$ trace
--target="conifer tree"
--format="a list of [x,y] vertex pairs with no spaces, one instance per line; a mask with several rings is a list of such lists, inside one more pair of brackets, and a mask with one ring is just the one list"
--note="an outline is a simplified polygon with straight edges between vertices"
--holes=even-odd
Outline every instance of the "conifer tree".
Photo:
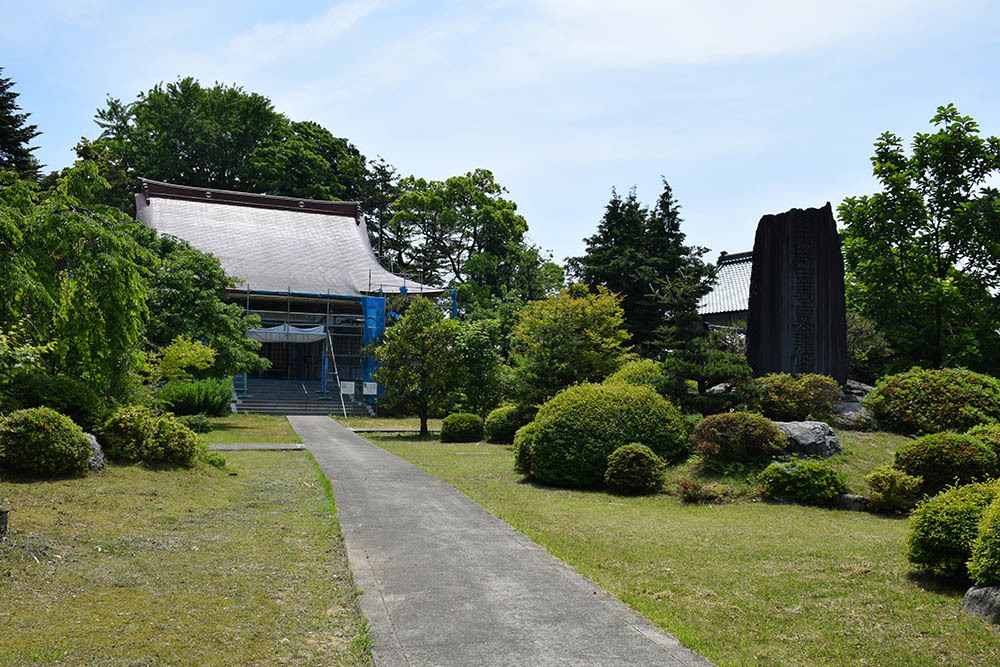
[[[36,178],[40,166],[32,153],[37,147],[28,147],[27,143],[40,134],[36,125],[26,124],[29,114],[21,111],[16,102],[19,93],[13,92],[14,80],[0,76],[0,171],[7,170],[14,170],[24,177]],[[0,66],[0,75],[4,70]]]

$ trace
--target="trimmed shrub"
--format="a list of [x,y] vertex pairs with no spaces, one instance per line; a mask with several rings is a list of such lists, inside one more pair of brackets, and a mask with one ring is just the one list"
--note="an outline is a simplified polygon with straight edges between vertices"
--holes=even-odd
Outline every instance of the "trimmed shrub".
[[604,379],[603,384],[623,383],[633,385],[650,385],[662,396],[667,397],[672,390],[674,383],[673,377],[665,371],[661,363],[648,359],[636,359],[626,363],[615,372]]
[[792,375],[785,373],[775,373],[758,378],[757,382],[761,389],[761,410],[765,416],[778,421],[802,421],[808,419],[821,420],[829,416],[833,405],[840,395],[840,387],[834,379],[825,375],[811,374]]
[[995,586],[1000,585],[1000,498],[999,494],[987,508],[978,526],[978,534],[971,545],[971,557],[967,564],[969,575],[977,586]]
[[868,508],[876,512],[895,513],[904,513],[910,511],[916,504],[922,496],[921,488],[923,483],[923,477],[913,476],[894,468],[887,466],[880,466],[863,478],[870,490],[868,497]]
[[950,431],[963,432],[976,425],[1000,421],[1000,379],[962,369],[946,369],[930,370],[914,367],[908,371],[880,379],[873,390],[863,400],[882,428],[904,434],[923,434]]
[[992,449],[998,458],[998,465],[1000,465],[1000,424],[980,424],[968,430],[967,434],[977,438],[983,442]]
[[232,397],[233,387],[231,378],[210,378],[196,381],[182,381],[178,380],[170,381],[159,388],[157,392],[159,398],[167,403],[174,414],[183,415],[204,414],[214,416],[222,416],[228,413]]
[[487,441],[492,443],[511,444],[518,429],[531,421],[531,411],[517,405],[506,405],[497,408],[489,413],[484,423],[484,431]]
[[477,415],[470,413],[452,413],[443,419],[440,434],[440,442],[479,442],[483,436],[483,419]]
[[68,417],[87,431],[93,432],[100,428],[112,410],[107,398],[79,379],[43,373],[16,375],[13,382],[4,388],[6,409],[18,409],[48,407]]
[[912,476],[924,478],[921,490],[925,495],[933,495],[952,483],[965,484],[975,481],[982,481],[995,476],[997,465],[997,455],[980,440],[972,436],[952,433],[939,433],[925,436],[902,444],[895,453],[895,467]]
[[681,479],[676,482],[677,491],[682,501],[686,503],[711,503],[728,502],[735,498],[738,494],[734,488],[727,484],[719,482],[704,483],[693,479]]
[[689,439],[692,451],[706,458],[719,461],[735,461],[746,462],[770,458],[780,453],[783,449],[787,439],[773,422],[759,414],[744,412],[732,412],[708,416],[697,424]]
[[819,462],[807,460],[798,460],[785,462],[773,462],[759,474],[758,481],[762,495],[769,498],[783,498],[804,504],[827,506],[834,504],[840,495],[847,492],[846,478],[843,474]]
[[213,426],[211,421],[205,414],[196,414],[194,415],[187,415],[176,417],[177,421],[190,429],[196,433],[207,433],[213,430]]
[[658,492],[662,487],[665,480],[666,463],[648,447],[635,442],[617,448],[608,458],[604,480],[607,487],[616,493],[625,494],[649,494]]
[[972,544],[978,534],[979,524],[987,508],[999,494],[996,482],[970,484],[950,488],[941,493],[918,504],[910,516],[910,526],[907,538],[907,556],[910,562],[930,571],[946,576],[967,576],[966,564],[972,554]]
[[535,423],[531,422],[517,430],[513,441],[514,449],[514,466],[517,471],[526,475],[531,475],[531,454],[535,435]]
[[40,407],[13,411],[0,422],[0,467],[19,472],[41,475],[85,474],[88,469],[88,459],[91,453],[90,447],[82,429],[68,417],[46,407]]
[[207,446],[200,442],[196,434],[171,415],[157,416],[144,406],[127,406],[116,411],[106,423],[102,431],[106,453],[109,458],[130,462],[156,463],[161,462],[173,463],[190,467],[201,454],[209,458]]
[[679,411],[651,387],[616,383],[607,385],[579,384],[562,391],[543,405],[536,416],[531,449],[530,472],[535,478],[553,485],[571,487],[591,487],[603,483],[609,455],[620,446],[634,442],[645,445],[664,460],[674,459],[685,450],[686,428]]

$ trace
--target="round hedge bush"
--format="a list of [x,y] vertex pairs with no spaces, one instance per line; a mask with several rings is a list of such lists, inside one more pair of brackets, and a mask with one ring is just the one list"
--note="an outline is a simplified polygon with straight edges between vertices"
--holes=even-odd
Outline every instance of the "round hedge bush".
[[839,398],[841,391],[839,385],[833,378],[818,374],[807,374],[793,375],[785,373],[776,373],[763,376],[756,380],[761,390],[761,411],[766,417],[779,421],[802,421],[807,419],[820,420],[828,416],[835,401]]
[[975,426],[967,431],[967,434],[979,439],[992,449],[997,454],[998,460],[998,465],[1000,465],[1000,424],[982,424]]
[[1000,421],[1000,379],[962,369],[943,369],[931,370],[915,367],[908,371],[880,379],[873,390],[863,400],[883,429],[902,434],[923,434],[947,431],[963,432],[975,425]]
[[195,433],[171,415],[155,415],[147,406],[133,405],[117,409],[105,424],[102,433],[106,454],[112,459],[130,462],[161,463],[173,463],[190,467],[199,455],[207,453],[207,447],[202,444]]
[[517,471],[527,475],[531,475],[531,454],[534,441],[535,427],[535,422],[531,422],[517,430],[513,441],[514,449],[514,466]]
[[662,488],[665,481],[666,463],[648,447],[637,443],[631,443],[616,449],[608,458],[604,480],[607,487],[617,493],[631,495],[656,493]]
[[523,426],[531,420],[531,412],[519,406],[511,405],[507,405],[496,408],[489,413],[484,423],[483,429],[488,443],[511,444],[518,429]]
[[918,476],[912,476],[900,470],[887,466],[879,466],[863,478],[870,490],[867,502],[867,508],[875,512],[894,513],[904,513],[910,511],[922,497],[923,478]]
[[1000,585],[1000,494],[987,508],[979,523],[978,534],[971,545],[971,556],[967,564],[969,575],[978,586],[995,586]]
[[987,508],[998,495],[998,483],[990,482],[953,487],[918,504],[910,516],[910,524],[907,539],[907,556],[910,562],[930,571],[946,576],[964,576],[968,573],[966,564],[972,554],[972,543],[978,535],[979,524]]
[[88,460],[91,453],[89,443],[82,429],[68,417],[46,407],[15,410],[0,421],[0,467],[13,471],[46,476],[50,475],[83,474],[88,471]]
[[633,385],[650,385],[662,396],[667,396],[673,385],[674,381],[673,377],[665,371],[661,363],[648,359],[636,359],[626,363],[615,372],[603,380],[603,384],[622,383]]
[[5,388],[6,410],[48,407],[68,417],[87,431],[95,432],[109,415],[111,410],[107,397],[99,393],[84,381],[60,375],[52,375],[40,372],[25,374],[17,374]]
[[685,448],[686,426],[678,410],[651,387],[617,383],[600,385],[586,383],[573,386],[559,393],[540,408],[536,417],[530,456],[530,474],[539,480],[558,486],[583,488],[600,485],[604,479],[608,456],[620,446],[634,442],[645,445],[664,460],[675,459]]
[[444,443],[473,442],[479,442],[483,436],[484,423],[482,418],[475,414],[469,413],[452,413],[445,417],[442,422],[440,436],[440,441]]
[[912,476],[923,477],[922,494],[933,495],[953,483],[963,484],[989,479],[997,474],[997,458],[992,449],[973,436],[951,433],[939,433],[924,436],[902,444],[895,453],[895,467]]
[[758,475],[758,483],[762,495],[768,498],[782,498],[804,504],[826,506],[834,504],[840,495],[847,492],[846,478],[842,473],[816,461],[806,460],[797,460],[784,462],[773,462]]
[[746,412],[712,414],[697,423],[689,439],[693,452],[711,460],[745,462],[770,458],[780,453],[783,449],[787,439],[774,423],[762,415]]

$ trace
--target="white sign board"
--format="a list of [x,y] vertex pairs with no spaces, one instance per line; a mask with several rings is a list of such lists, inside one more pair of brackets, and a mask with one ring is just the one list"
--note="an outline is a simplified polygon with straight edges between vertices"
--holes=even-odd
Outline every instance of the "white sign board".
[[342,381],[340,384],[340,393],[343,394],[353,395],[355,391],[355,381]]
[[374,382],[364,382],[364,395],[377,395],[377,391],[378,385]]

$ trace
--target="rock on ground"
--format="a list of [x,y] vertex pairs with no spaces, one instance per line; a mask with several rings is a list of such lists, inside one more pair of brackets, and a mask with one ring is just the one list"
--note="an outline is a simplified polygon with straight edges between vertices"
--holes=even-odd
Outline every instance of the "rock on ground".
[[974,586],[966,592],[961,606],[965,612],[978,616],[990,623],[1000,625],[1000,587],[982,587]]
[[774,422],[783,433],[789,438],[785,448],[786,453],[811,455],[825,458],[841,452],[842,447],[832,428],[824,422],[812,421],[803,421],[799,422]]
[[871,414],[862,404],[862,400],[874,387],[849,379],[843,388],[844,397],[833,405],[831,413],[831,420],[836,427],[853,430],[870,430],[873,426],[873,420]]
[[102,472],[105,467],[105,459],[103,450],[95,436],[86,432],[85,435],[91,448],[91,454],[88,460],[89,469],[93,472]]

